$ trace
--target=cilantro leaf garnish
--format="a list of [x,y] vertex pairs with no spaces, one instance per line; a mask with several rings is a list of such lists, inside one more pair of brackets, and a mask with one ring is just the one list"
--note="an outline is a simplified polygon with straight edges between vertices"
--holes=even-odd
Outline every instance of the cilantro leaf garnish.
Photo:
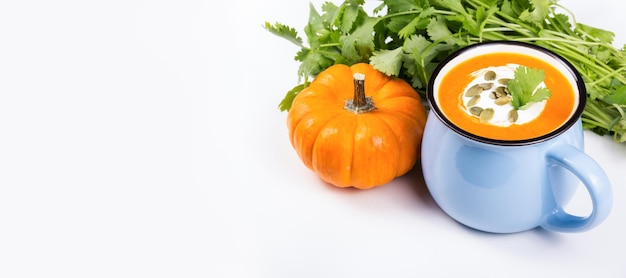
[[512,99],[511,103],[514,109],[518,110],[522,110],[526,109],[533,104],[548,99],[551,95],[551,91],[545,87],[537,87],[544,81],[545,75],[544,70],[523,66],[516,67],[514,74],[514,78],[508,82],[507,87],[511,95]]

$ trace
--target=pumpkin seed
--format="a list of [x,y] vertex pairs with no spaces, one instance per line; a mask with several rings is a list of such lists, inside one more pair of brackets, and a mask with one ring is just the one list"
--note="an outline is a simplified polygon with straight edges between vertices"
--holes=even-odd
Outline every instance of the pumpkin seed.
[[497,99],[496,92],[494,91],[492,91],[489,96],[491,99]]
[[496,98],[499,98],[504,96],[507,95],[506,91],[504,86],[500,86],[495,89],[495,94]]
[[465,94],[466,97],[473,97],[481,93],[484,90],[478,85],[480,84],[475,84],[477,85],[474,85],[467,90]]
[[510,111],[509,110],[508,117],[509,122],[513,123],[517,121],[518,117],[518,113],[517,110],[514,109]]
[[488,81],[495,80],[496,76],[496,73],[493,71],[489,71],[485,73],[484,79]]
[[479,116],[481,122],[487,122],[492,119],[495,113],[494,109],[490,108],[485,108],[487,109],[483,109]]
[[471,107],[477,104],[481,97],[480,95],[477,95],[473,97],[468,101],[467,106]]
[[501,106],[506,104],[510,102],[511,102],[512,98],[511,96],[507,95],[500,97],[495,100],[495,104],[499,105]]
[[477,106],[473,106],[472,108],[471,106],[469,110],[471,114],[476,116],[480,116],[483,111],[483,108]]
[[503,85],[507,85],[510,80],[512,79],[509,78],[502,78],[497,81],[498,83]]
[[477,85],[484,90],[488,90],[492,88],[495,85],[492,83],[481,83]]

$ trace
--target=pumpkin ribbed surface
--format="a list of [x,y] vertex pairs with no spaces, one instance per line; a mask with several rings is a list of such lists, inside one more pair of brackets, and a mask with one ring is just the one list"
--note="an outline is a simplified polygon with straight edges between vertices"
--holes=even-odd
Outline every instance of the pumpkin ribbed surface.
[[[339,187],[353,187],[365,189],[383,185],[411,170],[419,157],[421,140],[426,118],[426,112],[417,92],[404,80],[389,77],[378,71],[368,64],[361,63],[352,66],[340,65],[331,66],[316,77],[307,88],[300,92],[294,99],[288,114],[287,123],[291,143],[304,164],[319,175],[325,181]],[[345,108],[346,102],[355,98],[355,73],[364,76],[364,91],[375,107],[371,112],[355,112]]]

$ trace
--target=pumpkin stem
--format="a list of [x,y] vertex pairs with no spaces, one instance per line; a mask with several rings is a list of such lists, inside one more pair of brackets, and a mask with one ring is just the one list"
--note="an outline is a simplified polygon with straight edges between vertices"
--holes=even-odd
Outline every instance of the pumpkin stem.
[[370,97],[366,97],[365,94],[364,81],[365,83],[365,75],[361,73],[356,73],[353,75],[354,85],[354,96],[352,100],[346,100],[344,108],[349,111],[358,114],[367,112],[371,111],[375,109],[374,104]]

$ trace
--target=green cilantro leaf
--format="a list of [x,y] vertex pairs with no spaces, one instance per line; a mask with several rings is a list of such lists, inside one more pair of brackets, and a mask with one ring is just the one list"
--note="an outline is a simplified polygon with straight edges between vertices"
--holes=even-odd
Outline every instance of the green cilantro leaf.
[[517,15],[515,11],[514,12],[513,7],[510,1],[509,0],[504,0],[502,3],[501,7],[500,5],[500,12],[501,12],[506,15],[512,17],[516,17]]
[[527,12],[531,8],[531,4],[530,0],[504,0],[504,1],[501,8],[502,11],[510,16],[515,18],[519,18],[522,13]]
[[476,36],[480,36],[480,30],[479,25],[475,19],[474,10],[470,9],[466,10],[466,5],[460,0],[432,0],[431,2],[436,6],[438,6],[450,10],[457,14],[447,16],[447,18],[451,20],[460,22],[465,30],[469,32],[472,35]]
[[[533,93],[529,99],[528,103],[526,105],[531,106],[528,104],[530,104],[543,101],[543,100],[547,99],[551,96],[551,92],[548,88],[544,87],[539,87],[541,88],[537,88],[535,92]],[[525,109],[524,105],[521,109]]]
[[280,23],[276,23],[273,25],[268,22],[265,22],[264,27],[264,28],[270,32],[291,42],[300,47],[303,47],[303,43],[302,38],[299,37],[297,31],[293,28]]
[[464,6],[461,0],[431,0],[430,2],[434,4],[443,8],[445,8],[458,13],[465,14],[466,14],[466,11]]
[[350,34],[343,36],[339,39],[342,45],[341,50],[344,57],[346,57],[347,61],[351,64],[367,60],[368,56],[373,52],[375,47],[374,40],[374,27],[378,21],[373,18],[368,18]]
[[412,77],[411,82],[414,87],[421,88],[427,84],[431,71],[431,65],[438,54],[439,53],[447,50],[450,46],[446,44],[434,44],[425,37],[421,35],[414,35],[405,41],[403,48],[406,54],[404,58],[404,66]]
[[555,0],[534,0],[530,2],[532,6],[531,9],[524,10],[518,18],[524,21],[529,22],[541,27],[545,22],[546,18],[547,18],[550,11],[550,7],[553,5]]
[[613,92],[613,94],[605,96],[603,99],[606,102],[610,104],[622,105],[626,105],[626,86],[622,86],[617,89]]
[[319,47],[322,43],[324,36],[328,34],[328,32],[324,25],[323,19],[312,4],[310,4],[310,8],[309,19],[308,24],[305,26],[304,31],[307,37],[308,42],[311,48]]
[[322,6],[322,12],[323,10],[322,18],[325,23],[326,28],[330,29],[334,26],[336,25],[339,20],[339,15],[341,10],[338,6],[331,2],[325,2]]
[[423,9],[424,7],[428,7],[429,6],[427,2],[428,1],[421,0],[423,1],[407,0],[391,0],[393,1],[386,0],[385,3],[388,9],[388,13],[392,14],[394,13],[410,11],[416,10],[419,11]]
[[476,23],[479,29],[478,34],[482,34],[485,26],[488,22],[488,19],[492,17],[498,10],[498,7],[494,5],[495,6],[492,6],[487,9],[485,7],[481,6],[477,8],[475,13]]
[[401,39],[405,39],[414,34],[418,30],[422,30],[428,27],[431,21],[430,16],[435,12],[435,8],[430,7],[421,11],[420,11],[419,15],[413,18],[408,24],[404,24],[404,27],[397,32]]
[[578,31],[583,37],[590,38],[595,38],[601,42],[611,44],[613,41],[615,35],[613,32],[594,27],[586,25],[581,23],[577,23],[576,26],[576,31]]
[[286,95],[283,99],[278,106],[281,112],[286,111],[288,111],[291,107],[294,99],[296,95],[308,86],[308,84],[301,84],[296,86],[289,91],[288,91]]
[[431,19],[430,23],[427,28],[427,32],[432,41],[442,40],[449,44],[454,44],[454,39],[452,38],[452,34],[448,27],[447,21],[442,17],[437,17],[432,19]]
[[389,19],[386,25],[386,27],[389,31],[393,32],[398,33],[408,25],[411,25],[413,20],[416,20],[416,17],[412,15],[399,15],[393,17]]
[[544,71],[539,69],[526,67],[527,66],[518,66],[514,73],[514,78],[508,82],[507,86],[512,98],[512,102],[513,108],[517,110],[522,109],[522,110],[527,108],[534,103],[542,101],[550,97],[551,95],[551,91],[545,87],[537,88],[543,81],[545,77]]
[[329,67],[335,63],[328,53],[316,49],[312,50],[307,48],[303,48],[296,54],[295,60],[301,61],[298,73],[300,77],[315,76],[325,69]]
[[[490,7],[496,7],[497,9],[498,2],[501,0],[485,0],[482,2],[486,5],[485,6]],[[480,6],[483,7],[484,7],[484,6]]]
[[370,64],[380,71],[390,76],[398,76],[400,72],[402,66],[403,58],[403,50],[401,46],[397,48],[392,50],[384,50],[376,51],[370,59]]
[[353,5],[346,3],[341,7],[340,14],[340,18],[341,18],[339,26],[342,32],[347,33],[351,32],[355,27],[358,21],[361,14],[361,6]]
[[552,26],[561,33],[572,35],[574,34],[572,30],[572,26],[567,15],[563,14],[557,14],[553,17],[548,19],[551,20]]
[[346,0],[346,2],[352,5],[356,5],[355,6],[359,5],[363,5],[365,2],[365,0]]
[[414,87],[421,88],[425,86],[428,78],[425,68],[426,57],[423,57],[423,53],[433,44],[424,37],[420,35],[413,35],[404,42],[403,48],[405,53],[403,60],[403,64],[406,71],[411,78],[410,82]]

